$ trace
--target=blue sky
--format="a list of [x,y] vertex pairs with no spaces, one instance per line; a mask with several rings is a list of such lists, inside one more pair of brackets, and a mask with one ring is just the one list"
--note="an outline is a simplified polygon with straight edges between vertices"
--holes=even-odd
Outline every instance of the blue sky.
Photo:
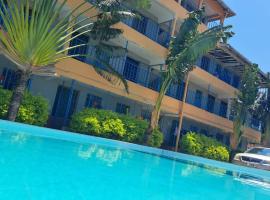
[[270,16],[270,0],[254,0],[256,1],[248,0],[223,0],[229,7],[235,11],[237,15],[233,17],[226,20],[226,24],[230,24],[233,25],[233,31],[237,34],[230,40],[230,44],[251,61],[255,63],[259,64],[260,68],[265,72],[270,72],[270,22],[269,24]]

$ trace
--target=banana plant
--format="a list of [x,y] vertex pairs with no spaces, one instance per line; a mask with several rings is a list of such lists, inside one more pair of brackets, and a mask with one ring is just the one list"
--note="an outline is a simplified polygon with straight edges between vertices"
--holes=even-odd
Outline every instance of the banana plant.
[[[0,0],[1,7],[0,14],[3,24],[0,31],[0,52],[17,66],[17,81],[10,104],[7,117],[8,120],[15,121],[26,86],[26,84],[32,74],[38,74],[46,72],[54,67],[56,63],[64,59],[87,55],[66,55],[70,50],[84,46],[89,44],[82,44],[74,46],[68,46],[71,41],[84,34],[89,34],[92,38],[92,40],[96,40],[95,45],[101,48],[104,46],[103,42],[118,36],[123,31],[110,26],[120,21],[122,17],[129,17],[134,16],[129,12],[124,10],[120,10],[120,2],[111,0],[98,1],[91,7],[87,0],[77,5],[76,7],[67,9],[67,0],[7,0]],[[96,68],[97,72],[109,81],[115,84],[117,79],[123,83],[127,91],[129,89],[126,81],[120,74],[107,64],[105,68],[101,71]],[[137,2],[146,1],[147,0],[141,0]],[[97,8],[99,12],[94,11]]]

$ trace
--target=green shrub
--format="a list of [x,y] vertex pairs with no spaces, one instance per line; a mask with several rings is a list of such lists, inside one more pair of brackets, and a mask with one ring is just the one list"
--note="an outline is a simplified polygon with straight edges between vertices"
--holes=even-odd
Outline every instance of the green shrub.
[[229,160],[229,152],[227,148],[221,143],[214,139],[207,137],[206,136],[190,132],[190,133],[187,134],[182,138],[181,143],[182,151],[189,154],[205,157],[211,159],[228,162]]
[[[117,139],[128,142],[137,143],[142,143],[144,136],[145,131],[149,125],[146,121],[134,118],[130,116],[125,115],[121,115],[117,113],[110,111],[104,110],[90,109],[86,109],[82,111],[74,114],[71,121],[70,126],[70,130],[76,132],[92,135],[98,135],[102,137]],[[96,120],[93,126],[93,122],[89,123],[84,119],[95,118]]]
[[[48,109],[48,103],[46,99],[40,96],[34,96],[27,92],[25,92],[19,111],[16,120],[18,122],[34,125],[40,126],[44,126],[46,123],[48,119],[49,114]],[[8,107],[11,99],[12,93],[12,92],[8,90],[0,89],[0,117],[1,119],[5,119],[7,115]]]
[[226,161],[228,162],[230,157],[229,152],[226,147],[222,146],[209,146],[204,153],[203,152],[204,157],[211,159],[222,161]]
[[125,130],[124,125],[121,119],[107,119],[106,121],[102,122],[102,127],[101,132],[108,136],[108,137],[113,138],[123,138],[123,137],[126,133],[126,128]]
[[163,138],[163,134],[160,130],[159,132],[159,129],[154,129],[151,136],[150,137],[148,141],[148,145],[154,147],[160,147],[162,145],[164,137]]

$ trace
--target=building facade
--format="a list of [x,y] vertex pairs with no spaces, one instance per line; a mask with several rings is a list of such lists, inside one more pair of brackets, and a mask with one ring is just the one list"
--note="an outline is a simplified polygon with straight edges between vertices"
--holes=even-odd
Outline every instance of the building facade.
[[[206,12],[204,23],[199,27],[200,31],[224,22],[228,18],[236,14],[220,0],[189,0],[185,1],[175,0],[152,0],[151,8],[146,10],[138,10],[140,18],[129,19],[115,25],[124,31],[121,36],[110,41],[111,44],[125,48],[127,51],[116,56],[103,55],[103,59],[107,61],[128,80],[130,94],[127,94],[122,85],[114,85],[109,83],[97,74],[93,68],[94,65],[102,68],[102,64],[91,59],[95,54],[95,49],[91,45],[73,50],[70,54],[78,53],[90,55],[86,57],[71,58],[56,64],[56,76],[32,76],[29,82],[29,91],[35,95],[43,95],[50,103],[50,115],[48,126],[54,128],[62,128],[68,125],[71,115],[87,107],[112,110],[124,114],[128,114],[148,120],[150,119],[152,109],[155,103],[161,84],[162,78],[159,72],[164,65],[171,36],[176,34],[189,11],[195,10],[204,5]],[[229,45],[221,44],[215,49],[199,59],[194,70],[189,74],[189,78],[181,84],[172,84],[163,102],[160,123],[160,127],[165,136],[164,146],[174,146],[179,119],[183,121],[181,131],[182,135],[189,131],[194,131],[214,138],[228,145],[230,136],[233,130],[232,117],[230,113],[231,103],[239,87],[244,66],[250,62]],[[14,87],[15,67],[9,60],[0,55],[0,84],[7,89]],[[260,131],[261,127],[259,122],[250,115],[245,130],[245,137],[247,142],[260,142],[261,136]],[[72,41],[72,45],[85,43],[89,43],[89,36],[83,35]],[[74,7],[83,0],[68,0],[68,7]],[[89,6],[96,1],[89,0]],[[185,93],[186,86],[188,91]]]

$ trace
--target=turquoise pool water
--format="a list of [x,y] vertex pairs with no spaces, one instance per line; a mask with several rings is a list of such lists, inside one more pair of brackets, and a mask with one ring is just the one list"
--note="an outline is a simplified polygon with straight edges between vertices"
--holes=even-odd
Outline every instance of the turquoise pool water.
[[[270,176],[269,172],[239,167],[185,155],[172,153],[155,149],[113,141],[34,127],[19,124],[0,121],[0,199],[7,200],[92,200],[179,200],[198,200],[202,199],[211,200],[265,200],[270,199]],[[174,159],[157,156],[158,153]],[[145,153],[137,150],[148,152]]]

